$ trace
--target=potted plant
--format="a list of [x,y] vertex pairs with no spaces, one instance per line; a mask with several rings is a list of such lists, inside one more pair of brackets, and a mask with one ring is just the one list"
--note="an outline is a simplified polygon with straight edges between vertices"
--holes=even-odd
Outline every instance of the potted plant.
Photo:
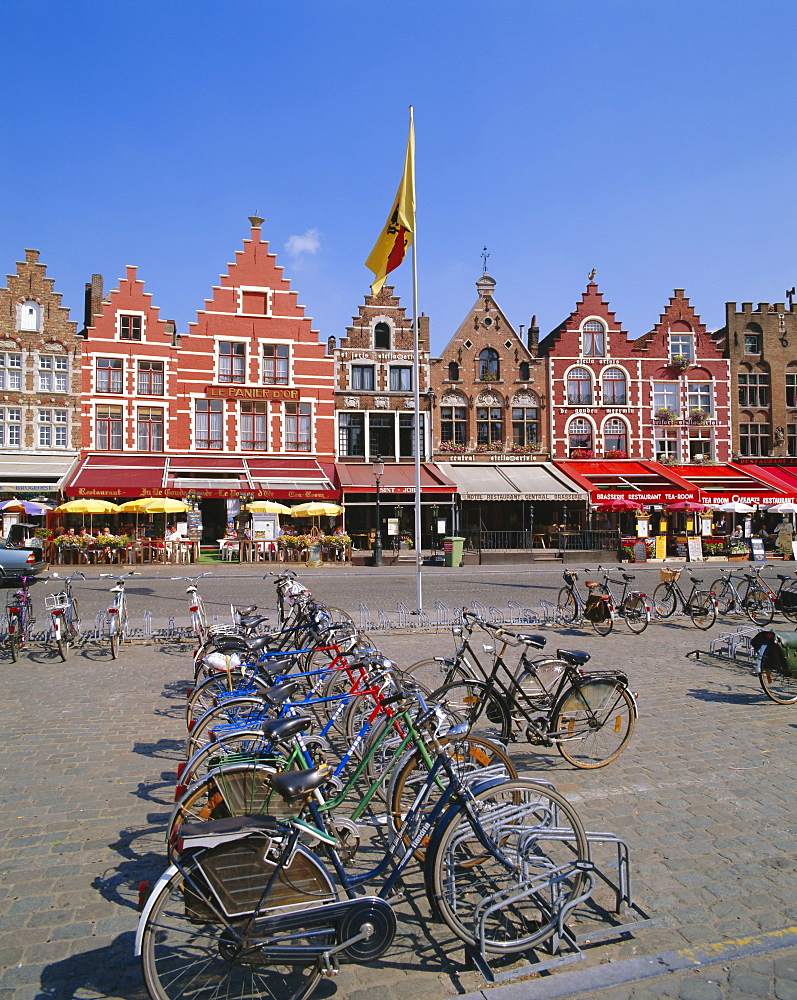
[[576,448],[571,451],[570,458],[575,459],[592,459],[594,456],[594,452],[592,449]]
[[611,449],[604,452],[604,458],[609,459],[625,459],[629,457],[626,451],[621,449]]
[[678,414],[668,407],[661,407],[655,411],[655,416],[657,420],[663,423],[672,424],[678,419]]
[[693,423],[700,424],[705,424],[709,417],[709,413],[701,408],[695,408],[690,411],[690,418]]
[[40,527],[35,529],[34,533],[34,537],[39,538],[43,540],[49,540],[53,535],[52,529],[44,527]]
[[674,355],[670,361],[670,367],[676,370],[681,374],[690,368],[693,367],[694,363],[690,358],[684,355]]

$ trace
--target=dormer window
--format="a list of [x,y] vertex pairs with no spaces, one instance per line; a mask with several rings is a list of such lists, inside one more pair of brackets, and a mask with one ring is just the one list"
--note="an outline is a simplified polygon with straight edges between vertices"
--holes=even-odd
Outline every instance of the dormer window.
[[140,315],[124,314],[119,314],[119,334],[120,340],[142,341],[142,318]]
[[374,339],[374,349],[381,350],[391,350],[391,335],[390,326],[384,322],[380,322],[375,325],[373,333]]
[[588,357],[605,357],[606,347],[605,329],[602,323],[596,320],[589,320],[584,324],[582,336],[583,338],[583,356]]
[[33,332],[41,332],[41,304],[33,300],[27,300],[18,306],[18,329],[22,331]]

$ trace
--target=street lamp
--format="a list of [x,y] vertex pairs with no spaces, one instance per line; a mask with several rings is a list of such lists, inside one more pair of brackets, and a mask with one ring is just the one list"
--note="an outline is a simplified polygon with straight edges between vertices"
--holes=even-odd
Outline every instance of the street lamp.
[[529,522],[530,544],[531,559],[534,558],[533,548],[534,540],[534,504],[529,504]]
[[195,511],[199,506],[202,499],[202,494],[194,491],[189,491],[184,498],[184,502],[190,505]]
[[385,465],[381,458],[378,454],[371,464],[371,468],[375,479],[376,489],[376,529],[373,552],[373,566],[382,566],[381,512],[380,511],[380,489],[381,479],[384,473]]
[[432,548],[435,553],[437,548],[438,526],[439,509],[437,504],[433,504],[430,511],[432,520]]

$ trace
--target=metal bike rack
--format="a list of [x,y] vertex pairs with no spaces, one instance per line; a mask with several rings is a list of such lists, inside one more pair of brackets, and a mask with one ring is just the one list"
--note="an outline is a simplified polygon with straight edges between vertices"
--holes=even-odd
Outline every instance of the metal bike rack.
[[758,654],[752,647],[752,640],[761,630],[760,626],[750,627],[740,626],[735,632],[722,632],[711,641],[708,650],[693,650],[686,654],[687,658],[698,660],[702,657],[711,657],[722,660],[739,663],[750,666],[757,662]]

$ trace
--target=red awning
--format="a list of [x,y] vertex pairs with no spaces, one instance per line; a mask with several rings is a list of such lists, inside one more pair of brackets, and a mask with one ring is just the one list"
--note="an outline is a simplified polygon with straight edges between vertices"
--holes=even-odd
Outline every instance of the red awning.
[[797,480],[790,486],[765,469],[750,465],[739,465],[730,463],[714,466],[687,466],[678,468],[679,474],[697,488],[699,501],[716,506],[732,502],[744,502],[758,504],[764,506],[778,503],[797,494]]
[[93,453],[83,458],[65,489],[67,496],[117,498],[145,496],[163,496],[180,498],[190,491],[211,498],[237,498],[241,492],[251,493],[256,499],[271,499],[295,501],[321,500],[332,501],[339,499],[340,491],[334,484],[333,466],[322,467],[314,458],[251,459],[238,456],[164,455],[159,456],[117,455],[106,453]]
[[673,469],[655,462],[625,460],[603,461],[578,460],[574,461],[556,461],[555,465],[581,487],[589,492],[591,503],[597,504],[619,500],[637,501],[640,505],[666,503],[696,498],[696,489],[680,475],[681,469],[676,473]]
[[[369,463],[361,464],[340,464],[336,466],[341,490],[344,495],[376,493],[376,486],[373,472]],[[380,482],[380,494],[413,494],[415,490],[415,464],[386,464]],[[453,494],[457,492],[457,485],[440,471],[433,463],[423,463],[420,468],[422,493]]]
[[[791,500],[797,498],[797,468],[790,466],[746,465],[741,467],[758,476],[776,484],[778,488],[784,491]],[[772,501],[778,504],[784,497]]]

